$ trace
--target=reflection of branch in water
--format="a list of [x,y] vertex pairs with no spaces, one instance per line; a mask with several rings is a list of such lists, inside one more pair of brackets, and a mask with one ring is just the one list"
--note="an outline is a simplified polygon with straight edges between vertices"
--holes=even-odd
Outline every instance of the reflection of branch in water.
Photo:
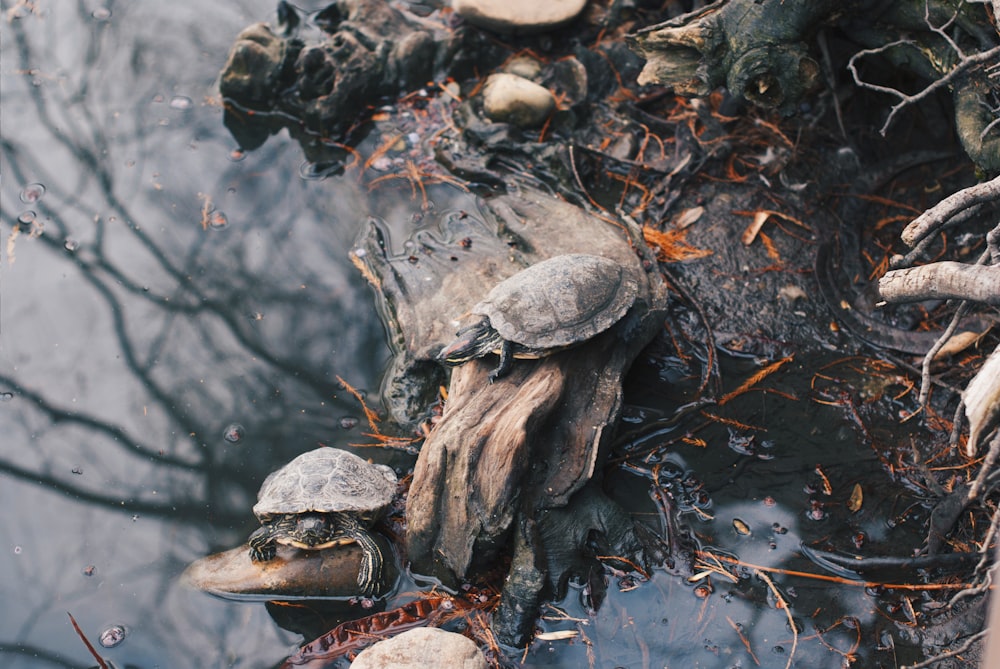
[[[89,108],[90,101],[102,99],[92,86],[100,80],[88,69],[80,79],[67,78],[54,87],[24,85],[23,94],[32,124],[48,137],[10,135],[0,140],[0,154],[11,183],[44,182],[46,197],[31,204],[47,227],[36,240],[51,255],[44,263],[69,264],[79,272],[87,303],[107,305],[100,325],[114,335],[96,344],[99,351],[111,349],[170,424],[170,433],[189,436],[174,445],[143,443],[126,433],[124,422],[106,419],[100,411],[79,412],[20,375],[0,376],[0,380],[53,424],[72,425],[91,432],[102,446],[102,457],[113,457],[115,449],[150,462],[206,476],[204,499],[226,499],[227,488],[244,483],[248,474],[221,464],[226,452],[197,443],[207,435],[220,433],[219,419],[235,405],[253,413],[251,431],[258,439],[280,443],[288,437],[290,409],[324,405],[341,392],[325,365],[331,344],[325,337],[344,309],[321,265],[310,265],[301,259],[303,246],[296,246],[288,260],[290,282],[273,281],[278,268],[267,262],[256,273],[241,262],[240,235],[221,236],[181,225],[161,235],[157,223],[177,220],[176,204],[165,201],[161,212],[144,201],[118,198],[112,150],[144,148],[145,137],[140,123],[134,134],[110,134],[100,114]],[[276,222],[297,220],[300,211],[273,211],[282,200],[257,197],[251,221],[270,251],[277,237]],[[24,73],[38,72],[40,57],[32,51],[24,23],[11,26],[18,63]],[[86,495],[69,485],[34,476],[32,480],[82,498]],[[95,34],[82,61],[92,63],[100,51]],[[5,206],[0,220],[16,228],[18,212]],[[268,315],[267,328],[247,316],[259,309]],[[336,418],[318,413],[323,431],[331,429]],[[215,386],[193,381],[207,370]],[[11,464],[11,474],[28,479],[27,471]],[[351,334],[362,324],[352,323],[336,331]],[[54,160],[53,150],[69,154],[62,160]],[[303,421],[297,416],[295,424],[301,433]],[[160,287],[147,285],[153,275]],[[82,243],[73,234],[87,234]],[[266,398],[267,405],[249,405]]]
[[69,411],[58,408],[39,394],[25,388],[14,379],[4,374],[0,374],[0,384],[9,389],[20,398],[30,400],[37,409],[46,415],[53,423],[76,424],[104,434],[117,444],[143,458],[164,464],[191,470],[201,470],[200,466],[195,463],[164,455],[162,450],[148,448],[132,439],[122,428],[109,424],[98,418],[83,414],[77,410]]
[[[313,364],[299,364],[289,358],[281,358],[254,338],[244,315],[235,312],[233,294],[214,299],[204,292],[195,281],[188,265],[179,265],[135,222],[142,219],[129,211],[114,192],[114,180],[101,156],[108,153],[108,140],[87,105],[70,102],[86,99],[87,82],[85,78],[78,91],[67,96],[65,107],[82,110],[82,114],[89,124],[89,132],[79,129],[70,135],[51,117],[40,87],[28,87],[39,123],[86,168],[78,173],[95,176],[109,210],[121,220],[134,238],[150,253],[161,269],[176,281],[180,295],[158,296],[147,287],[131,279],[106,259],[104,244],[107,213],[93,211],[75,196],[66,197],[64,201],[96,224],[94,262],[90,265],[78,257],[73,258],[87,276],[87,269],[97,267],[109,273],[116,283],[130,292],[161,307],[191,314],[207,311],[220,317],[240,344],[259,358],[311,385],[322,396],[334,395],[339,388],[316,373]],[[31,69],[32,58],[21,23],[13,26],[21,67],[25,72]],[[69,230],[56,213],[39,201],[38,206],[59,228],[62,239],[42,239],[63,253]],[[23,171],[18,168],[19,158],[24,154],[7,138],[0,143],[12,168],[13,176],[25,182]],[[277,304],[298,298],[295,293],[277,296]],[[194,253],[205,244],[205,236],[196,236]],[[73,128],[73,116],[67,114],[63,126]],[[79,139],[87,137],[96,145],[89,149]],[[40,174],[45,172],[35,160],[32,171]],[[260,291],[260,281],[254,281],[254,291]],[[185,293],[190,299],[187,303],[180,299]],[[83,184],[78,184],[75,190],[79,193]],[[7,214],[8,223],[14,223]]]
[[[0,472],[17,479],[41,486],[53,491],[65,494],[76,501],[97,505],[116,512],[135,513],[178,519],[205,519],[208,506],[205,502],[189,502],[171,501],[161,504],[156,504],[134,498],[98,494],[66,483],[54,476],[36,470],[24,468],[6,461],[0,460]],[[246,521],[247,512],[230,512],[225,509],[213,507],[210,520],[214,523],[222,524]]]

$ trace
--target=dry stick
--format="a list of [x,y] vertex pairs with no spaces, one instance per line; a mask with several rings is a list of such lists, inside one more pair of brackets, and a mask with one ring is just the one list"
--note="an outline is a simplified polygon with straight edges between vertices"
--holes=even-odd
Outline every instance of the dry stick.
[[763,571],[756,569],[754,573],[765,581],[778,603],[777,605],[784,608],[793,636],[792,648],[786,663],[786,669],[790,669],[797,647],[798,631],[791,614],[789,606],[780,593],[768,575]]
[[968,490],[966,497],[966,504],[970,503],[977,498],[984,485],[985,480],[990,474],[1000,455],[1000,430],[998,430],[990,444],[989,450],[983,462],[979,473]]
[[931,666],[944,659],[957,656],[967,651],[974,643],[983,638],[988,634],[988,630],[983,630],[967,638],[965,642],[959,647],[952,650],[940,653],[931,658],[912,665],[905,665],[900,667],[900,669],[921,669]]
[[[943,199],[908,224],[900,236],[904,243],[911,247],[932,233],[958,213],[975,205],[1000,199],[1000,175],[990,181],[980,183],[961,190]],[[1000,55],[1000,47],[991,51],[997,51]]]
[[908,39],[900,39],[873,49],[865,49],[854,54],[849,61],[848,67],[856,84],[861,87],[895,96],[900,100],[891,109],[888,117],[880,130],[880,134],[885,136],[889,126],[898,112],[908,105],[922,100],[938,89],[950,84],[959,74],[963,73],[972,66],[980,63],[987,62],[1000,56],[1000,46],[971,56],[964,56],[952,70],[917,93],[910,96],[894,88],[869,83],[862,80],[858,74],[855,61],[861,56],[879,54],[893,47],[903,45],[910,45],[919,50],[919,45]]
[[[967,597],[982,593],[990,589],[992,585],[993,577],[993,569],[986,571],[982,582],[975,586],[958,591],[951,597],[947,605],[948,608],[952,608],[961,600]],[[982,573],[986,566],[990,553],[989,549],[993,539],[1000,525],[1000,512],[995,511],[992,518],[990,527],[982,543],[982,557],[974,569],[974,573]]]
[[917,403],[922,407],[926,405],[931,385],[931,365],[938,353],[952,336],[957,329],[960,322],[970,310],[972,302],[962,301],[948,326],[924,357],[921,369],[921,388]]
[[[895,270],[911,266],[921,259],[926,258],[929,247],[936,241],[936,235],[928,234],[915,245],[906,255],[896,256],[890,261],[889,270]],[[938,228],[938,232],[957,227],[979,215],[983,208],[984,204],[977,204],[955,214]]]

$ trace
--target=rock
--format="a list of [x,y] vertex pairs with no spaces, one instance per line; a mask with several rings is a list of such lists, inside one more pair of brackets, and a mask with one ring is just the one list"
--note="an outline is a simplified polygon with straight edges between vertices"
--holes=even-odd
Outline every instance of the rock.
[[277,87],[286,55],[286,42],[274,34],[266,24],[258,23],[246,28],[238,35],[229,55],[221,76],[220,89],[223,96],[247,105],[255,104],[269,107]]
[[526,128],[541,125],[555,108],[555,100],[551,92],[544,87],[517,75],[506,73],[497,73],[489,76],[483,90],[483,105],[486,115],[493,121],[510,123],[517,126]]
[[542,32],[556,28],[572,20],[582,11],[586,4],[586,0],[502,0],[453,0],[452,5],[455,12],[474,25],[501,33],[510,33],[525,34]]
[[524,55],[514,57],[504,65],[504,71],[510,74],[519,76],[532,81],[536,80],[542,71],[542,65],[537,59]]
[[442,630],[438,628],[424,627],[409,630],[391,638],[379,642],[361,652],[351,665],[351,669],[424,669],[428,667],[453,667],[457,669],[485,669],[487,665],[485,658],[475,643],[463,635]]
[[[266,562],[251,562],[247,545],[199,559],[189,565],[182,575],[182,582],[219,597],[240,600],[279,600],[283,598],[345,599],[359,595],[357,575],[361,567],[363,552],[357,543],[320,550],[303,550],[283,545],[278,545],[276,558]],[[397,575],[393,565],[387,563],[382,582],[378,585],[376,593],[380,595],[389,591]],[[374,534],[375,540],[387,557],[394,553],[384,538]]]

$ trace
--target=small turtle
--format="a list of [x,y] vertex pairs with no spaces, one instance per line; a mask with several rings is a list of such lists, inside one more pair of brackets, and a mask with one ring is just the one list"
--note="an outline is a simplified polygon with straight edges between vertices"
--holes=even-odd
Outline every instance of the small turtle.
[[539,358],[584,341],[608,329],[622,318],[634,302],[638,292],[638,282],[627,275],[620,263],[604,257],[585,254],[567,254],[553,257],[524,269],[493,287],[484,299],[472,308],[471,313],[481,318],[457,332],[457,337],[438,354],[438,360],[456,366],[489,353],[499,354],[499,364],[490,375],[490,382],[507,374],[514,358]]
[[300,455],[280,469],[268,475],[261,486],[253,512],[263,525],[249,536],[250,556],[252,561],[268,561],[276,556],[276,544],[284,544],[308,550],[315,550],[357,542],[365,555],[357,580],[363,595],[369,596],[374,593],[382,577],[384,556],[368,530],[387,508],[396,491],[396,475],[388,466],[369,463],[356,455],[340,449],[322,447]]

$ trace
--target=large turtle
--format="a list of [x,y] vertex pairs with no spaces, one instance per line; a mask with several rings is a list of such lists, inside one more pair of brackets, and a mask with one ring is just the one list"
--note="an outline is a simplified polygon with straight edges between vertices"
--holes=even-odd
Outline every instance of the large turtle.
[[524,269],[493,287],[484,299],[472,308],[471,313],[480,317],[472,324],[458,331],[456,338],[438,354],[438,360],[454,366],[493,352],[499,355],[499,364],[490,375],[490,382],[508,373],[513,358],[538,358],[587,340],[618,322],[632,305],[638,292],[638,282],[628,275],[620,263],[604,257],[586,254],[566,254],[553,257]]
[[329,447],[321,447],[300,455],[284,466],[268,475],[261,486],[253,511],[263,525],[249,536],[250,556],[252,561],[268,561],[275,557],[278,543],[309,550],[315,550],[356,542],[363,550],[364,556],[357,580],[363,595],[368,596],[374,593],[382,577],[384,556],[367,529],[383,514],[395,494],[397,478],[392,469],[384,465],[372,464],[349,452]]

